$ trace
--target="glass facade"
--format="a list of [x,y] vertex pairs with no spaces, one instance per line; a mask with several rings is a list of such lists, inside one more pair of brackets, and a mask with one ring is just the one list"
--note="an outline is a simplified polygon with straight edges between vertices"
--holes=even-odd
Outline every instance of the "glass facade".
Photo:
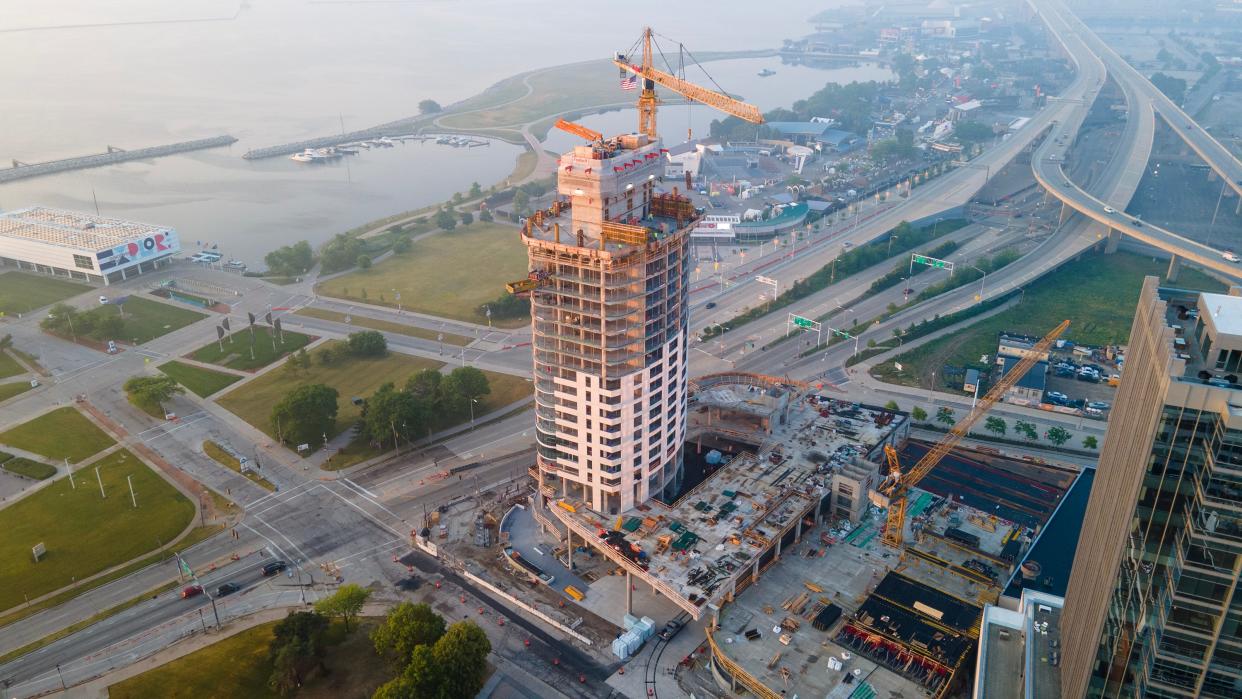
[[1094,668],[1087,689],[1088,697],[1242,697],[1242,595],[1237,594],[1242,553],[1242,431],[1227,429],[1217,412],[1166,405],[1162,410],[1119,567],[1107,608]]

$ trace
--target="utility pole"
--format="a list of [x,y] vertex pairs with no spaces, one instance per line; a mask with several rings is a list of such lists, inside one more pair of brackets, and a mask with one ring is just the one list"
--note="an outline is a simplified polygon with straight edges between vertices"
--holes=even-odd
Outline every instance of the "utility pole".
[[96,475],[100,490],[101,494],[101,499],[106,499],[106,495],[104,489],[101,477],[99,473],[99,468],[97,465],[94,470]]
[[65,465],[71,485],[71,489],[76,490],[76,485],[73,478],[73,472],[72,467],[69,463],[67,457],[64,460]]
[[137,508],[136,495],[132,485],[132,475],[127,475],[127,481],[131,495],[131,500],[134,508]]

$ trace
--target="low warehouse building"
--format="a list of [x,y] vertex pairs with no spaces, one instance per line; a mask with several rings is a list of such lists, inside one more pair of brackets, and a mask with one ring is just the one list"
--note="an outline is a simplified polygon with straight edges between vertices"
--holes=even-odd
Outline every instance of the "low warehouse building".
[[0,213],[0,265],[13,266],[22,270],[106,284],[122,281],[167,265],[181,249],[177,234],[172,228],[44,207],[32,207]]

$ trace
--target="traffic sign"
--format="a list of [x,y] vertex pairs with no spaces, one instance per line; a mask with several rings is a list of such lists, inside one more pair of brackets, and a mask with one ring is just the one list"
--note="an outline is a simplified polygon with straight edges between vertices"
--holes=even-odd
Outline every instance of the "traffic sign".
[[911,264],[919,264],[928,266],[937,269],[947,269],[952,273],[954,266],[953,262],[914,253],[911,257]]
[[795,315],[793,315],[791,319],[794,325],[803,328],[811,328],[815,322],[807,318]]

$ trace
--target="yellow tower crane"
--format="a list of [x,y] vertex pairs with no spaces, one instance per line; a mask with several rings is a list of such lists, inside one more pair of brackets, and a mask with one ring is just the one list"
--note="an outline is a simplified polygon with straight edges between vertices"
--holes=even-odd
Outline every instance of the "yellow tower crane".
[[726,94],[702,87],[655,68],[652,54],[653,34],[651,27],[646,27],[641,39],[642,47],[641,64],[635,64],[624,54],[617,54],[613,62],[620,70],[622,78],[631,72],[642,81],[640,96],[638,100],[639,122],[639,131],[654,140],[657,136],[656,111],[659,100],[654,89],[658,85],[677,93],[688,99],[710,106],[722,112],[756,124],[764,123],[758,107],[733,98]]
[[883,538],[884,544],[896,548],[902,545],[907,493],[919,482],[967,435],[970,429],[987,411],[1039,361],[1039,356],[1048,351],[1053,343],[1070,325],[1067,319],[1045,336],[1010,370],[995,384],[968,415],[960,421],[911,468],[902,473],[895,449],[886,445],[884,450],[888,461],[890,471],[877,490],[880,495],[877,504],[887,507],[887,520]]

